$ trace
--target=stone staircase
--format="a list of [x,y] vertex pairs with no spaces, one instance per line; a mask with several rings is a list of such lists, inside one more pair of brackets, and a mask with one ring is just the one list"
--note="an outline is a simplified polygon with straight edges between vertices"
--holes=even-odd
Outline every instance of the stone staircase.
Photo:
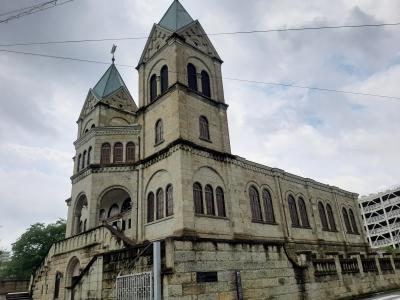
[[[58,255],[86,247],[85,246],[99,244],[105,252],[110,251],[123,249],[125,247],[134,245],[135,243],[110,225],[101,225],[101,226],[94,228],[82,233],[57,242],[52,245],[41,265],[37,269],[34,274],[31,282],[30,291],[33,291],[37,284],[45,274],[51,263],[54,256]],[[9,299],[32,299],[30,298],[6,298]]]

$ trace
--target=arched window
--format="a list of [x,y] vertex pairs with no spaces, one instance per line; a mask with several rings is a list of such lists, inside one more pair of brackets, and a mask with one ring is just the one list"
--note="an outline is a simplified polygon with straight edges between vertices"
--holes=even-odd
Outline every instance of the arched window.
[[91,127],[91,129],[95,128],[95,124],[92,124]]
[[83,153],[82,160],[82,169],[86,168],[85,167],[87,153],[86,149]]
[[157,77],[155,74],[151,76],[150,83],[150,102],[153,102],[157,97]]
[[264,189],[262,192],[262,196],[265,210],[265,216],[266,222],[271,223],[275,223],[274,211],[273,209],[272,198],[270,193],[268,190]]
[[201,74],[202,92],[203,95],[207,97],[211,97],[210,77],[206,71],[202,71]]
[[119,206],[117,204],[113,204],[110,208],[108,214],[108,218],[114,217],[114,216],[118,215],[120,210],[119,211]]
[[78,173],[80,169],[81,159],[82,155],[80,154],[78,156],[77,167],[77,171]]
[[262,215],[260,201],[259,194],[257,190],[254,186],[251,186],[249,189],[249,193],[250,203],[251,207],[252,221],[258,221],[258,222],[262,221]]
[[106,211],[103,209],[101,209],[99,213],[99,220],[101,221],[106,219]]
[[351,233],[352,231],[350,223],[348,214],[346,209],[344,208],[343,207],[342,212],[343,218],[345,225],[347,233]]
[[310,227],[307,211],[306,205],[304,199],[300,197],[298,200],[298,204],[299,208],[300,217],[302,225],[302,227]]
[[332,208],[331,208],[330,204],[327,204],[326,207],[327,214],[330,227],[330,230],[333,231],[337,231],[336,225]]
[[193,64],[189,63],[187,66],[188,82],[188,87],[193,90],[197,91],[198,90],[197,81],[197,73],[196,68]]
[[114,163],[122,163],[123,161],[123,144],[119,142],[118,142],[114,144],[114,154],[113,152],[114,159]]
[[154,221],[154,196],[153,192],[151,192],[148,194],[147,203],[147,222],[149,223]]
[[320,203],[319,201],[318,205],[318,209],[321,222],[322,226],[322,230],[327,231],[329,230],[328,223],[324,206],[321,201]]
[[349,215],[352,228],[352,232],[358,234],[358,229],[355,217],[353,213],[352,209],[349,209]]
[[293,196],[289,195],[288,200],[289,214],[290,212],[291,222],[293,227],[299,227],[300,225],[296,202]]
[[54,296],[53,298],[56,299],[60,298],[59,297],[60,286],[61,284],[62,274],[59,272],[57,272],[55,278]]
[[210,140],[209,128],[209,124],[207,118],[203,116],[200,116],[199,120],[200,136],[201,139]]
[[126,198],[128,199],[125,199],[121,207],[121,213],[127,212],[128,211],[132,209],[132,203],[131,198]]
[[85,219],[83,223],[83,231],[85,232],[87,229],[87,219]]
[[91,157],[92,153],[91,155],[92,151],[92,147],[89,147],[87,157],[87,165],[89,166],[91,162]]
[[173,188],[171,184],[167,186],[166,191],[166,215],[167,217],[173,215]]
[[158,189],[156,196],[156,216],[157,220],[160,219],[162,219],[164,216],[164,194],[162,188]]
[[203,197],[202,186],[197,182],[193,184],[193,195],[195,211],[196,214],[204,214],[203,199]]
[[222,217],[226,217],[226,212],[224,198],[224,193],[222,188],[221,187],[217,187],[216,192],[216,200],[217,204],[218,216]]
[[108,143],[104,143],[101,148],[101,158],[100,160],[101,164],[109,164],[111,161],[111,145]]
[[134,162],[135,160],[135,144],[132,142],[128,142],[126,146],[126,161],[129,162]]
[[210,185],[206,185],[205,188],[205,195],[206,207],[206,211],[207,215],[215,215],[214,196],[212,187]]
[[161,69],[160,75],[161,79],[161,92],[162,94],[166,92],[168,88],[169,84],[168,79],[168,68],[165,64]]
[[156,123],[155,128],[155,143],[156,145],[162,142],[163,140],[163,122],[160,118]]

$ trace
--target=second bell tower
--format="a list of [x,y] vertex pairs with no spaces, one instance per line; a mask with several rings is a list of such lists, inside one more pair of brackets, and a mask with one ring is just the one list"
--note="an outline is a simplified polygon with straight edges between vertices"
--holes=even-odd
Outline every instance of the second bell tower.
[[224,153],[230,153],[230,143],[225,101],[224,96],[221,69],[222,61],[199,22],[191,17],[178,0],[175,0],[158,24],[154,24],[137,68],[139,72],[139,111],[144,112],[141,114],[143,129],[142,159],[158,152],[174,143],[181,142]]

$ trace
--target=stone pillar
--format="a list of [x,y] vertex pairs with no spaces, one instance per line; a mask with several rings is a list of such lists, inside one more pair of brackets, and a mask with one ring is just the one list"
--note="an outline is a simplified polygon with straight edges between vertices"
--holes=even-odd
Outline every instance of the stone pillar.
[[355,257],[357,260],[357,262],[359,270],[361,277],[365,276],[364,275],[364,271],[363,270],[361,258],[360,254],[356,254],[358,255],[355,255]]
[[335,262],[336,269],[338,276],[339,281],[343,282],[343,277],[340,261],[340,259],[338,255],[334,255],[333,257]]
[[281,170],[277,169],[273,169],[273,175],[275,183],[277,190],[277,194],[279,202],[279,203],[278,207],[281,218],[280,222],[277,222],[282,224],[282,231],[284,235],[284,237],[290,237],[291,235],[291,231],[289,226],[288,221],[290,217],[286,215],[286,212],[288,212],[288,207],[287,202],[283,193],[280,182],[280,178],[282,177],[281,172]]
[[197,73],[196,75],[197,81],[198,92],[202,93],[202,84],[201,77],[201,73]]
[[380,279],[382,280],[384,279],[382,271],[380,265],[379,261],[379,257],[376,255],[374,255],[375,261],[377,268]]
[[161,93],[161,80],[160,76],[156,76],[157,80],[156,78],[157,82],[157,98]]

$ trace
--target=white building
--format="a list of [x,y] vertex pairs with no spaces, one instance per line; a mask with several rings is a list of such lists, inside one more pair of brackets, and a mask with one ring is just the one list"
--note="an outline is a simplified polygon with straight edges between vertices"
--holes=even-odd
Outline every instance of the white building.
[[360,206],[365,228],[367,233],[367,238],[372,248],[379,248],[389,246],[396,248],[400,248],[400,186],[396,186],[396,187],[371,195],[360,197],[359,202]]

